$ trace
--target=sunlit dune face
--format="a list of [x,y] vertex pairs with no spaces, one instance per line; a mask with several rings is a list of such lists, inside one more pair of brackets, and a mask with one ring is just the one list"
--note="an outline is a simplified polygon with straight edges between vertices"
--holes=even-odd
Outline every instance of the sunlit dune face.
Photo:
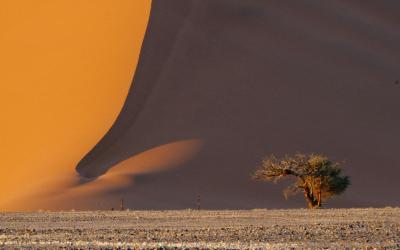
[[[46,183],[47,188],[53,191],[48,190],[41,193],[18,200],[11,204],[7,204],[7,208],[13,210],[34,210],[42,208],[55,210],[70,209],[101,209],[108,208],[113,205],[113,200],[106,198],[109,193],[117,190],[126,189],[135,185],[135,175],[144,174],[155,172],[166,171],[183,165],[195,157],[201,149],[204,143],[201,139],[193,139],[174,142],[158,146],[133,156],[113,167],[103,175],[95,179],[89,179],[71,174],[65,176],[70,182],[71,186],[66,186],[61,183]],[[31,201],[29,205],[24,204],[25,199]],[[100,200],[102,205],[98,204]]]
[[[14,199],[38,192],[48,192],[75,185],[76,179],[74,168],[78,161],[95,145],[111,126],[115,120],[124,102],[133,77],[150,12],[151,0],[121,0],[117,1],[105,0],[60,0],[54,1],[2,0],[0,10],[0,103],[1,111],[0,134],[0,209],[4,209],[4,204]],[[28,208],[30,200],[25,200],[25,204]],[[55,190],[46,190],[50,186]]]
[[108,192],[122,188],[127,188],[129,185],[134,184],[134,176],[136,175],[164,171],[181,166],[189,161],[202,149],[203,141],[199,139],[193,139],[174,142],[158,146],[133,156],[113,167],[103,175],[94,180],[88,182],[74,187],[64,192],[70,197],[61,200],[67,200],[79,196],[88,197],[86,196],[98,195],[104,192]]
[[185,163],[194,157],[200,150],[204,142],[200,139],[187,140],[179,141],[159,146],[136,155],[126,160],[115,166],[106,173],[106,175],[118,175],[151,173],[152,172],[164,170],[179,166]]

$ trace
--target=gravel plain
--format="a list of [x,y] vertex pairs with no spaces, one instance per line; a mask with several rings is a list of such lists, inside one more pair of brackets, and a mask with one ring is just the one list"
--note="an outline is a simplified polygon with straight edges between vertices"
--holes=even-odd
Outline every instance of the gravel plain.
[[220,210],[216,211],[202,210],[150,211],[104,211],[9,213],[0,213],[0,249],[19,249],[24,248],[35,249],[152,249],[156,248],[167,249],[324,249],[400,249],[400,208],[370,208],[366,209],[326,209],[310,210],[306,209],[276,210],[257,209],[253,210]]

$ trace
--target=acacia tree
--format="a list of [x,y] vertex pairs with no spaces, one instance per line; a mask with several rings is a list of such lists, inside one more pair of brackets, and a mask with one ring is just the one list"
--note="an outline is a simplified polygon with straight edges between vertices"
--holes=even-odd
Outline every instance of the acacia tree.
[[295,178],[295,182],[284,190],[284,195],[287,199],[289,195],[293,195],[302,192],[309,208],[318,208],[322,206],[322,201],[327,199],[335,195],[338,195],[344,192],[350,184],[349,176],[342,176],[342,169],[340,164],[329,161],[326,156],[319,154],[311,154],[307,155],[299,153],[291,157],[286,156],[281,159],[276,158],[274,155],[265,158],[262,162],[261,166],[257,169],[253,175],[253,179],[264,181],[272,181],[276,182],[282,179],[282,178],[291,176]]

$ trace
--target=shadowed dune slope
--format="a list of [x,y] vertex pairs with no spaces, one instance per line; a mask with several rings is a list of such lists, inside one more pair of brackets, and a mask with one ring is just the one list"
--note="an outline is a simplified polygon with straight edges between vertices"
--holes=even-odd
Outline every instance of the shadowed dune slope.
[[159,173],[144,174],[136,177],[134,184],[127,185],[115,192],[105,192],[103,197],[124,193],[129,207],[140,208],[180,208],[192,206],[198,193],[202,196],[204,206],[210,208],[235,208],[297,206],[302,205],[301,197],[287,202],[283,200],[279,185],[252,183],[249,176],[264,154],[278,154],[300,152],[321,152],[337,160],[345,160],[348,174],[352,176],[352,188],[342,197],[331,201],[330,206],[365,206],[400,205],[398,194],[392,191],[400,189],[398,179],[400,161],[398,155],[400,147],[400,85],[394,83],[400,78],[400,19],[398,12],[400,1],[329,1],[305,0],[293,1],[189,0],[169,1],[153,0],[150,20],[133,84],[120,116],[109,132],[79,164],[76,170],[84,177],[100,176],[116,165],[140,152],[172,142],[195,139],[203,140],[204,144],[200,152],[177,168]]

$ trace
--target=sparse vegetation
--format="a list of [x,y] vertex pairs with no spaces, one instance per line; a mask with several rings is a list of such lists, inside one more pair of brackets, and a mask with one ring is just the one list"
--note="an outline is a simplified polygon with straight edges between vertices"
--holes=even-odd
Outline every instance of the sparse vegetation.
[[295,182],[284,190],[285,199],[286,197],[302,192],[309,208],[320,208],[323,201],[333,196],[341,194],[347,189],[350,184],[349,176],[342,176],[342,171],[341,164],[331,162],[326,156],[319,154],[311,154],[307,155],[299,153],[291,157],[290,156],[286,156],[281,159],[279,159],[273,155],[264,159],[261,166],[257,169],[253,175],[253,179],[264,181],[272,181],[276,182],[285,177],[295,177]]

